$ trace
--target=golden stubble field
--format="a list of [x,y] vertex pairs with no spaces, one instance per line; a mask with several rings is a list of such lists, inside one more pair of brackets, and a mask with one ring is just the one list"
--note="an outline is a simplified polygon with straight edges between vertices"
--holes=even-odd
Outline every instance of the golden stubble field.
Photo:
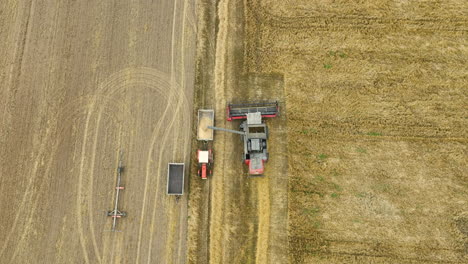
[[[190,135],[194,72],[196,21],[194,1],[180,0],[138,1],[95,1],[92,5],[86,1],[57,1],[8,0],[0,2],[0,207],[2,214],[0,229],[0,263],[186,263],[187,194],[178,201],[167,194],[167,162],[188,162],[191,155]],[[118,209],[127,213],[127,217],[118,220],[116,230],[122,232],[111,232],[112,220],[106,213],[114,209],[117,167],[121,150],[124,169],[121,184],[125,189],[120,192]]]
[[459,0],[447,1],[282,1],[254,0],[245,3],[245,30],[244,73],[284,74],[284,88],[288,127],[289,223],[289,262],[294,263],[465,263],[468,259],[468,195],[467,128],[468,2]]

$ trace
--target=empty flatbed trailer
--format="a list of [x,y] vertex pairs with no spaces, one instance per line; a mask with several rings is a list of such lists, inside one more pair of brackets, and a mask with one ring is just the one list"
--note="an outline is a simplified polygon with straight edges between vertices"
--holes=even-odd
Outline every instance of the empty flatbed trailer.
[[169,163],[168,166],[168,171],[167,190],[167,194],[170,195],[183,195],[184,183],[184,169],[185,171],[184,163]]

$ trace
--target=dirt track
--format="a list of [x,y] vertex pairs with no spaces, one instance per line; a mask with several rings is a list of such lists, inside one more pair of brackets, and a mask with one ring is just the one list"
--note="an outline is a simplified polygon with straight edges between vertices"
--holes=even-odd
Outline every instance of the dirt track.
[[[76,1],[46,4],[34,1],[1,1],[0,56],[1,107],[0,148],[0,209],[2,213],[0,256],[2,263],[74,263],[184,263],[186,249],[187,201],[185,196],[178,202],[165,194],[167,162],[187,162],[190,155],[191,124],[195,36],[195,7],[192,1],[177,0],[152,2],[130,1],[100,1],[91,6],[87,3]],[[113,207],[118,151],[123,150],[124,165],[123,184],[126,188],[122,193],[120,208],[128,213],[128,217],[118,221],[119,233],[105,232],[111,228],[111,221],[104,213]]]

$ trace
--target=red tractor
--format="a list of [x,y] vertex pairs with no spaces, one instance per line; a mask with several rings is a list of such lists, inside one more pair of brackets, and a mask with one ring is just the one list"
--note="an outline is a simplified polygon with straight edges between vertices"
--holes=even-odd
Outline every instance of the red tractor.
[[200,150],[200,148],[197,152],[198,162],[198,176],[202,179],[207,179],[209,175],[210,176],[212,175],[213,155],[213,153],[211,149],[205,150]]
[[209,129],[208,126],[213,126],[214,122],[214,110],[210,109],[198,109],[198,127],[197,140],[201,142],[203,146],[197,151],[198,167],[198,175],[203,179],[207,179],[207,177],[212,175],[213,155],[210,142],[213,141],[213,130]]

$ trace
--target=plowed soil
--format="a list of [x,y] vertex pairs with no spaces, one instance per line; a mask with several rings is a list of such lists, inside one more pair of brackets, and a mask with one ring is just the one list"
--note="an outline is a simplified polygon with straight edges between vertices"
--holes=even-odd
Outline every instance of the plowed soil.
[[[186,196],[178,201],[166,195],[167,162],[189,162],[195,42],[195,7],[191,1],[97,1],[93,3],[80,1],[7,1],[0,2],[0,110],[0,209],[2,213],[0,252],[1,263],[184,263],[186,258],[187,206]],[[128,213],[126,217],[117,221],[117,232],[109,232],[112,226],[106,211],[113,209],[119,151],[123,151],[123,175],[119,209]]]
[[221,0],[217,5],[200,0],[199,42],[196,98],[199,106],[216,108],[216,125],[235,129],[237,125],[225,122],[223,110],[227,101],[277,98],[282,104],[282,118],[270,121],[272,157],[267,166],[267,176],[260,179],[248,179],[238,173],[246,170],[241,166],[237,135],[215,133],[215,175],[207,182],[191,181],[192,192],[190,201],[189,262],[195,263],[468,263],[467,213],[468,203],[468,118],[467,102],[468,28],[468,4],[462,0],[440,1],[287,1],[265,0],[243,1]]

